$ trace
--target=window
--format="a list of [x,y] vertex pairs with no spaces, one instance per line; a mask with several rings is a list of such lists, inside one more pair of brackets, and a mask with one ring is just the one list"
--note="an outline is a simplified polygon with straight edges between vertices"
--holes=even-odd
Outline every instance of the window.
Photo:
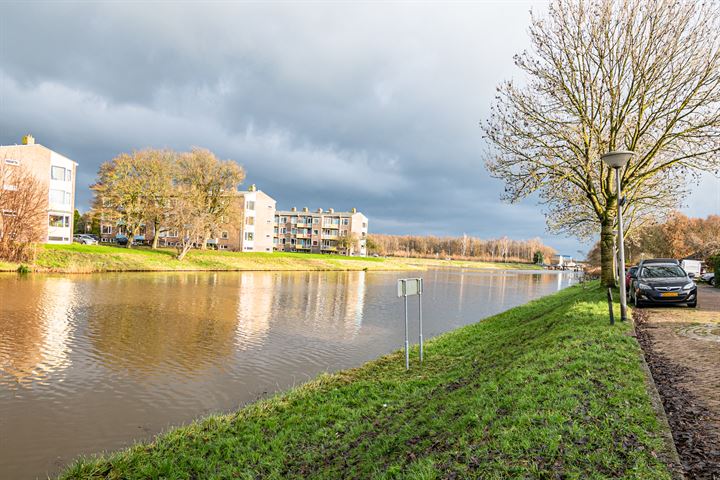
[[278,227],[274,227],[273,232],[273,233],[277,235],[279,231]]
[[66,169],[62,167],[56,166],[51,166],[51,178],[52,180],[56,180],[65,181],[66,179]]
[[297,234],[297,230],[296,228],[292,228],[291,230],[291,234],[295,235]]
[[51,189],[49,193],[50,202],[60,204],[64,203],[64,191]]
[[71,193],[69,192],[65,192],[64,204],[69,205],[71,204]]
[[313,217],[313,222],[311,223],[315,224],[319,224],[319,218],[315,217],[314,219]]
[[317,247],[318,243],[316,240],[312,242],[315,247],[316,245]]
[[68,182],[72,180],[72,172],[70,169],[66,169],[65,172],[65,181],[69,181]]
[[252,232],[246,232],[245,235],[245,239],[248,241],[253,241],[254,239],[254,233]]
[[278,239],[276,238],[273,239],[273,244],[277,245],[278,243]]
[[228,239],[229,237],[229,235],[227,231],[222,231],[221,234],[221,238],[224,239]]
[[[110,225],[102,225],[101,228],[101,234],[105,234],[108,235],[112,234],[112,226]],[[163,231],[160,235],[160,236],[164,236],[163,233],[164,233]]]
[[347,236],[347,232],[346,230],[342,230],[340,233],[340,236]]
[[6,164],[10,165],[19,166],[20,164],[20,160],[16,159],[14,159],[6,158],[5,161]]
[[284,238],[281,239],[281,244],[284,245],[286,244],[286,239]]
[[295,245],[296,241],[296,239],[294,238],[291,239],[291,244],[294,245]]
[[342,224],[346,226],[349,225],[349,220],[348,218],[344,218]]
[[246,204],[246,209],[249,210],[255,210],[255,202],[253,201],[247,201]]
[[296,216],[292,216],[291,219],[291,224],[297,224],[298,221],[298,217]]
[[65,237],[53,236],[49,236],[48,239],[48,241],[55,241],[59,242],[64,241],[69,241],[69,238]]
[[282,234],[286,234],[287,232],[287,231],[286,227],[281,227],[280,232]]
[[287,217],[283,217],[285,216],[281,217],[280,218],[280,223],[287,223]]
[[280,218],[279,216],[275,216],[275,222],[278,223],[280,222]]
[[367,228],[367,223],[365,222],[362,223],[362,228]]
[[54,227],[69,227],[69,216],[64,215],[49,214],[49,226]]
[[317,235],[319,234],[319,230],[315,229],[313,231],[313,235]]
[[246,222],[245,220],[246,225],[254,225],[254,223],[255,217],[249,216],[247,217],[246,218]]

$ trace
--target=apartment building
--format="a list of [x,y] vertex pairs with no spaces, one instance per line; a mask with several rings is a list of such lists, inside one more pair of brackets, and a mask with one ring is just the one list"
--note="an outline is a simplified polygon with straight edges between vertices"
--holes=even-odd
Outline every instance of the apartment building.
[[[240,202],[240,209],[239,218],[228,219],[218,233],[217,238],[211,238],[208,244],[220,250],[273,252],[273,232],[276,203],[274,199],[262,191],[257,189],[255,185],[251,185],[248,190],[239,192]],[[101,241],[105,243],[113,243],[124,237],[127,233],[122,225],[101,222]],[[159,232],[159,246],[172,247],[178,245],[181,240],[177,231],[164,229]],[[153,226],[149,224],[141,228],[140,236],[135,238],[146,243],[151,243],[155,234]]]
[[323,253],[335,253],[347,255],[367,255],[366,245],[368,230],[368,218],[354,208],[347,212],[336,212],[331,208],[325,211],[321,208],[314,212],[310,212],[308,208],[304,208],[300,211],[293,207],[290,211],[279,211],[275,213],[274,244],[275,250],[280,251]]
[[[76,173],[78,163],[42,145],[36,143],[34,138],[30,135],[25,135],[21,145],[0,146],[0,162],[3,162],[2,169],[8,176],[11,168],[25,168],[38,178],[46,191],[47,201],[47,215],[43,227],[44,234],[46,243],[63,244],[68,244],[73,242],[75,187]],[[22,188],[22,186],[10,185],[6,184],[5,179],[1,179],[3,189]],[[0,212],[0,214],[11,214],[11,212]]]

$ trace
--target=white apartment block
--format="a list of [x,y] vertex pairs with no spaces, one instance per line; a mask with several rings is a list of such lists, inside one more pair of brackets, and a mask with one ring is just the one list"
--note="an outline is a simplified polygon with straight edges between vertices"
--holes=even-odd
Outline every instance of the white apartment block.
[[[30,135],[26,135],[21,145],[0,146],[0,161],[4,163],[3,168],[7,171],[11,168],[26,168],[38,178],[47,190],[47,218],[43,227],[46,231],[46,243],[68,244],[73,242],[75,187],[77,163],[70,159],[42,145],[35,143],[35,139]],[[3,189],[11,187],[3,184]],[[22,186],[11,186],[16,189]]]

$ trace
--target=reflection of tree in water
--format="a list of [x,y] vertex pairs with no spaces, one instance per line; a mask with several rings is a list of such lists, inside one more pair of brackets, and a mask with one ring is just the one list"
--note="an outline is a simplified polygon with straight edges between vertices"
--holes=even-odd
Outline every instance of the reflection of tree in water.
[[[22,295],[3,295],[0,305],[0,369],[3,375],[8,375],[18,384],[26,384],[46,377],[69,366],[69,332],[72,324],[73,308],[77,303],[76,284],[70,279],[54,277],[14,277],[5,279],[0,286],[1,292],[22,291]],[[4,285],[11,281],[15,285]]]
[[[131,370],[148,374],[165,372],[168,365],[173,372],[189,374],[220,363],[233,354],[237,303],[237,278],[230,276],[199,274],[183,274],[158,277],[117,278],[105,283],[97,294],[105,296],[105,301],[90,306],[88,326],[91,342],[105,365],[116,370]],[[153,284],[148,289],[148,280]]]

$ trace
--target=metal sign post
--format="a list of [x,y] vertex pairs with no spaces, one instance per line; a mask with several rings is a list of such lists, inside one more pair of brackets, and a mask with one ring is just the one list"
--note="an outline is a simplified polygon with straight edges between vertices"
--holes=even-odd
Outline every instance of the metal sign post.
[[405,331],[405,358],[406,370],[409,370],[409,343],[408,320],[408,296],[417,295],[419,300],[419,343],[420,361],[423,362],[423,345],[422,322],[422,302],[423,280],[420,278],[413,278],[411,279],[399,279],[397,286],[398,297],[404,297],[404,309]]

